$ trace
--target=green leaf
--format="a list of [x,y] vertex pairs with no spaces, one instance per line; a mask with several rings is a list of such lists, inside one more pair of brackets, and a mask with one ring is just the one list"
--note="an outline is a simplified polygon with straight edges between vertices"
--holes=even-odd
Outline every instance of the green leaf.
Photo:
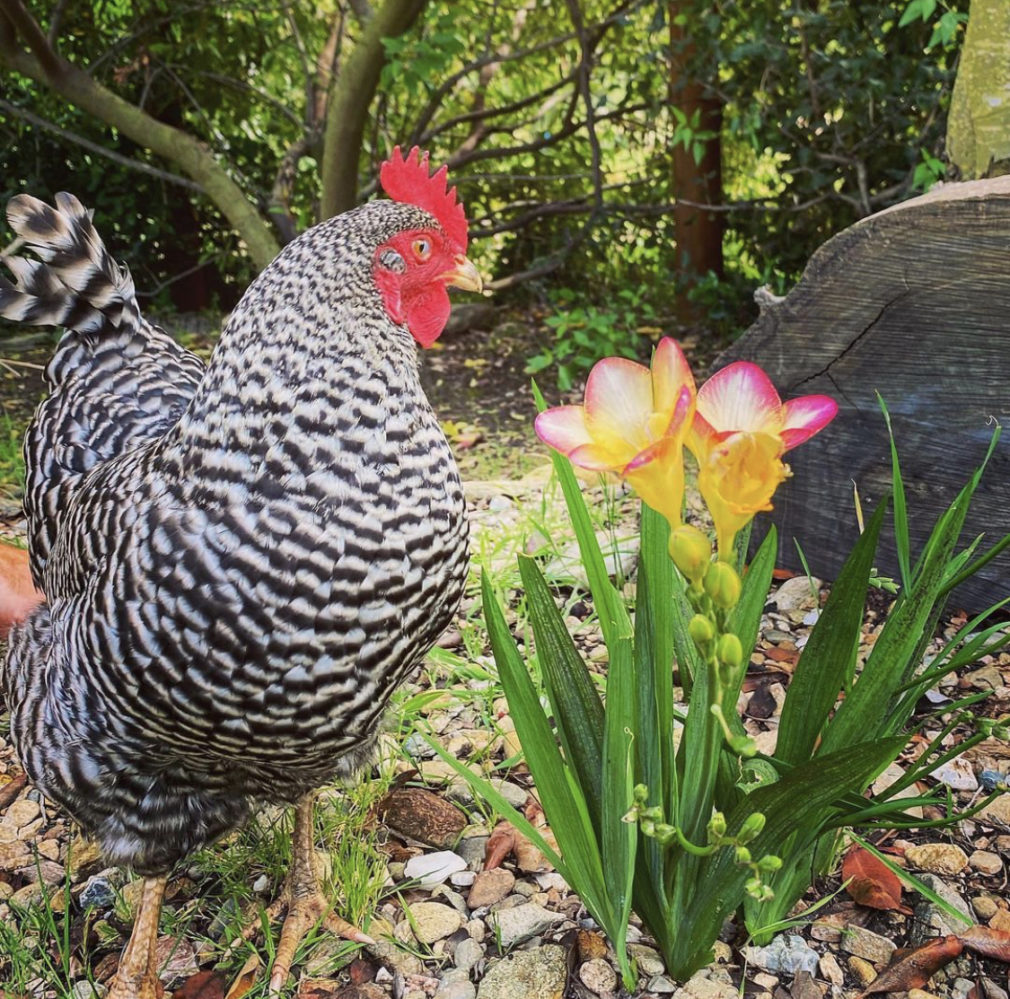
[[531,557],[521,556],[519,560],[520,573],[525,590],[540,669],[566,759],[585,798],[595,828],[599,833],[603,804],[603,771],[604,709],[590,675],[577,650],[540,569]]
[[809,760],[829,714],[834,707],[840,690],[851,685],[859,643],[869,577],[887,505],[885,500],[879,504],[869,523],[844,564],[799,659],[783,705],[775,754],[776,759],[795,766]]
[[485,573],[481,581],[484,614],[492,647],[517,733],[537,785],[544,811],[563,854],[569,882],[610,935],[616,935],[616,925],[609,901],[601,856],[586,801],[565,763],[536,693]]
[[877,392],[878,403],[884,416],[889,439],[892,464],[892,492],[894,512],[894,525],[896,550],[902,583],[907,590],[912,584],[912,577],[910,563],[910,545],[906,499],[896,444],[889,412],[882,396]]

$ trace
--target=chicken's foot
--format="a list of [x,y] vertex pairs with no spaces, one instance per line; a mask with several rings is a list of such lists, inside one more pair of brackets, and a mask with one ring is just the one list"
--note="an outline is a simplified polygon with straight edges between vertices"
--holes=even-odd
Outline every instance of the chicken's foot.
[[157,974],[156,948],[161,907],[168,880],[167,876],[145,878],[142,896],[130,938],[122,955],[116,976],[107,995],[107,999],[162,999],[163,990]]
[[[355,942],[370,944],[374,942],[370,937],[332,911],[332,905],[322,893],[319,863],[314,844],[313,809],[315,794],[311,793],[301,798],[296,806],[294,828],[292,838],[292,863],[281,895],[267,910],[267,917],[272,923],[286,911],[280,939],[274,957],[269,984],[269,996],[279,995],[288,978],[298,945],[310,929],[319,924],[336,935]],[[248,927],[244,937],[251,937],[260,925],[259,920]]]

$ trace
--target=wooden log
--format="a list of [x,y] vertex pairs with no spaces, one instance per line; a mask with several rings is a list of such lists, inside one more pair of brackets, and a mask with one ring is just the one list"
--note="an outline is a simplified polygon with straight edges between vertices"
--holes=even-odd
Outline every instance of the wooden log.
[[[833,579],[858,536],[852,493],[855,482],[867,517],[890,487],[889,444],[876,396],[879,391],[891,414],[908,496],[914,559],[938,516],[984,457],[996,420],[1006,426],[1010,409],[1010,176],[944,186],[856,223],[816,251],[797,286],[783,299],[766,296],[758,321],[720,358],[717,367],[736,359],[749,359],[765,368],[785,399],[809,393],[827,393],[840,402],[840,414],[830,427],[786,457],[795,475],[780,488],[770,517],[780,529],[779,565],[800,571],[794,538],[801,544],[814,573]],[[962,542],[984,532],[983,549],[1010,530],[1010,430],[1008,426],[976,496]],[[976,611],[1010,594],[1010,553],[1005,553],[954,594],[952,603]],[[888,531],[877,564],[882,573],[898,575],[892,536]]]

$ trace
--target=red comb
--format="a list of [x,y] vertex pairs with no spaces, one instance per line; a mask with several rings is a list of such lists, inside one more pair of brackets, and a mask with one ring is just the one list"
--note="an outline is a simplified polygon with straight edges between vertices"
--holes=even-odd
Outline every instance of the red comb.
[[429,156],[426,151],[422,153],[416,145],[404,159],[400,147],[396,145],[391,156],[380,168],[380,182],[385,192],[395,201],[412,204],[428,212],[436,218],[459,253],[465,253],[468,240],[468,225],[462,204],[457,201],[455,186],[446,190],[447,167],[443,166],[429,177]]

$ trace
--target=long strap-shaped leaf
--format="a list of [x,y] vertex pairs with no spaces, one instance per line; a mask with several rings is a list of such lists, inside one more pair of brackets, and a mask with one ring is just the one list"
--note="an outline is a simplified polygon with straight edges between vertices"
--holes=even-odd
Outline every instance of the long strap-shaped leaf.
[[598,836],[602,828],[603,784],[604,708],[591,678],[577,650],[540,569],[530,557],[520,556],[519,561],[520,574],[524,586],[540,669],[566,759],[585,798]]
[[537,787],[545,814],[560,843],[564,845],[564,875],[579,893],[583,901],[611,937],[616,938],[617,922],[609,900],[601,856],[586,800],[563,758],[540,702],[491,587],[488,577],[485,573],[481,582],[484,613],[495,658],[517,733],[531,769],[537,776]]
[[775,754],[776,758],[791,765],[799,765],[810,758],[822,729],[843,687],[850,683],[858,648],[869,578],[887,503],[881,502],[840,572],[817,622],[800,657],[783,706]]

